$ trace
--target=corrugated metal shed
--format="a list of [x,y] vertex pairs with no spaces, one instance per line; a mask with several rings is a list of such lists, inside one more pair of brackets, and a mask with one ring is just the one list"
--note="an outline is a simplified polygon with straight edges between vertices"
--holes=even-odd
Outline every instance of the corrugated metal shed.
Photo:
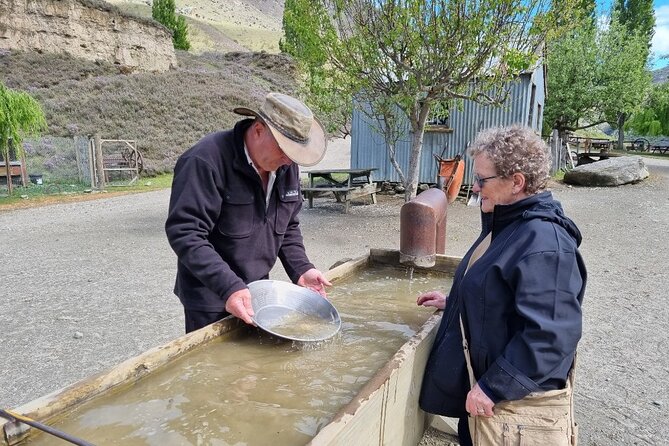
[[[545,96],[544,69],[540,66],[532,72],[524,73],[511,83],[509,95],[504,105],[499,107],[486,106],[470,101],[464,101],[462,107],[451,109],[449,120],[451,132],[426,130],[421,154],[419,179],[420,183],[436,183],[438,168],[434,155],[449,159],[459,153],[463,153],[479,131],[491,127],[518,124],[529,125],[539,133],[541,129]],[[374,181],[400,182],[399,176],[391,164],[385,142],[365,114],[356,109],[353,113],[351,132],[351,168],[379,168],[374,173]],[[411,139],[408,121],[404,135],[397,144],[397,161],[406,175],[408,168]],[[466,156],[465,184],[470,184],[472,161]]]

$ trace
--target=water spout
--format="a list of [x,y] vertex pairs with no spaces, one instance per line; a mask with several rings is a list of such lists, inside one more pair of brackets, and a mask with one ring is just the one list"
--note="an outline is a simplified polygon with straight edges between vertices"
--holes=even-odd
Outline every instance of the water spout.
[[436,254],[445,254],[445,238],[447,207],[447,198],[444,191],[433,188],[423,192],[402,206],[400,213],[400,263],[415,267],[421,267],[426,268],[434,266],[436,262]]

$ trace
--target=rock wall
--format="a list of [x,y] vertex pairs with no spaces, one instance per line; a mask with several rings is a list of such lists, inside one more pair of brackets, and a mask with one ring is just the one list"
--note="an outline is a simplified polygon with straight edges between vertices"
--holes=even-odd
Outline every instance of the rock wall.
[[77,57],[92,60],[101,60],[120,65],[128,70],[155,71],[166,71],[177,64],[170,31],[158,24],[148,20],[124,15],[115,7],[102,1],[94,0],[0,0],[0,48],[44,52],[65,52]]

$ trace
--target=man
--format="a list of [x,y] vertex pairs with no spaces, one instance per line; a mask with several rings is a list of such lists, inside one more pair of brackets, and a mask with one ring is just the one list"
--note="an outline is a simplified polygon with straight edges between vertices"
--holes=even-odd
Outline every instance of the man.
[[297,216],[302,206],[298,165],[312,166],[324,157],[327,141],[323,127],[304,104],[296,99],[280,93],[269,93],[258,112],[245,108],[235,108],[234,113],[255,118],[239,121],[233,129],[208,135],[181,156],[176,163],[166,228],[167,237],[178,258],[177,275],[174,291],[184,305],[186,333],[191,332],[231,314],[252,325],[251,296],[246,284],[256,280],[266,279],[278,256],[291,280],[295,283],[315,290],[325,297],[325,287],[331,285],[307,258]]

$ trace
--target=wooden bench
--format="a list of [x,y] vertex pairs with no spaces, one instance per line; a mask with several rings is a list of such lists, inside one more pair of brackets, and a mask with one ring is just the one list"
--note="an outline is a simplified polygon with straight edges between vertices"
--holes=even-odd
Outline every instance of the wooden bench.
[[[28,178],[25,162],[23,161],[10,161],[10,165],[9,170],[10,170],[11,182],[15,179],[19,179],[22,186],[25,187],[27,186],[27,176]],[[0,178],[6,179],[7,175],[7,171],[5,162],[0,160]]]

